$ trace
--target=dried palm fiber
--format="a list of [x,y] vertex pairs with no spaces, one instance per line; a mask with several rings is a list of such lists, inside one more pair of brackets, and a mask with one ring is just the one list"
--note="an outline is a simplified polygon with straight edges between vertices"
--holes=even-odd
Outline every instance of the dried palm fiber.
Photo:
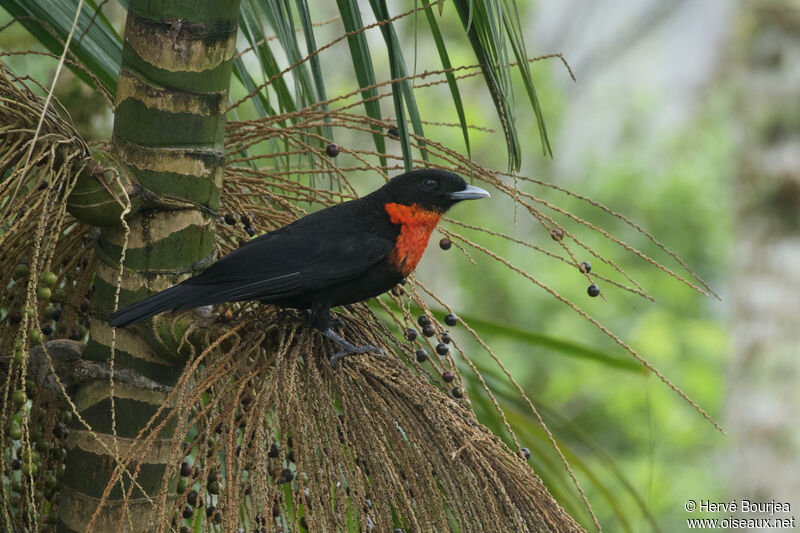
[[[392,356],[352,358],[340,372],[332,370],[326,356],[330,347],[299,318],[268,305],[231,317],[241,328],[222,343],[221,348],[194,355],[173,394],[178,407],[166,415],[179,421],[178,434],[190,435],[188,448],[175,441],[171,451],[175,468],[188,453],[192,469],[186,489],[173,504],[168,501],[169,483],[166,479],[160,495],[167,519],[182,512],[191,489],[215,506],[226,531],[243,524],[281,525],[290,529],[302,519],[311,531],[334,531],[360,524],[362,529],[373,523],[379,531],[401,526],[411,531],[449,531],[455,523],[464,531],[556,531],[580,529],[550,497],[535,474],[495,436],[478,423],[470,409],[435,386],[423,375],[409,371],[403,359]],[[397,352],[396,340],[362,304],[342,313],[349,337]],[[216,337],[213,324],[204,334],[211,346]],[[146,449],[150,437],[143,438],[141,445]]]

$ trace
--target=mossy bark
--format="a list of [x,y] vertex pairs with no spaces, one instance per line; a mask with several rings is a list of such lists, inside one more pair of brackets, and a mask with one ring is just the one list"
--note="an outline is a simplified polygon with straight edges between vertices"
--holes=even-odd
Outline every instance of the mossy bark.
[[[122,184],[82,180],[70,199],[70,211],[79,218],[100,227],[95,249],[101,262],[96,274],[93,319],[84,358],[105,361],[113,357],[117,369],[128,368],[159,383],[172,386],[182,370],[183,361],[179,354],[167,354],[146,337],[147,328],[112,331],[105,320],[115,307],[122,307],[172,285],[214,259],[214,211],[219,202],[224,168],[223,140],[227,97],[235,48],[239,0],[159,1],[133,0],[129,6],[116,106],[112,151],[106,162],[122,170]],[[165,393],[122,383],[114,383],[114,419],[111,407],[111,383],[102,379],[84,383],[74,397],[81,417],[92,427],[91,433],[76,420],[69,443],[64,486],[59,508],[58,531],[84,531],[117,464],[108,450],[119,449],[121,455],[165,400]],[[93,531],[149,531],[157,528],[155,509],[147,500],[158,492],[166,467],[170,436],[168,426],[155,446],[138,460],[141,467],[138,482],[147,494],[135,488],[127,505],[128,517],[123,516],[124,492],[116,485],[93,526]],[[123,210],[110,198],[109,187],[118,197],[133,196],[132,214],[127,218],[128,232],[118,220]],[[126,249],[119,301],[116,293],[122,250]]]

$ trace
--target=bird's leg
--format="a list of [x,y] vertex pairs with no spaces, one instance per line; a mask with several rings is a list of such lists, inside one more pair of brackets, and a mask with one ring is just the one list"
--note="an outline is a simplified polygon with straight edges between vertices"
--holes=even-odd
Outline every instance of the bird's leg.
[[[328,322],[329,327],[339,329],[344,329],[345,325],[344,321],[338,318],[330,317],[330,314],[328,318]],[[307,319],[313,326],[314,324],[313,311],[310,309],[304,309],[303,311]]]
[[330,363],[334,370],[338,365],[338,361],[348,355],[369,352],[386,353],[381,349],[373,345],[355,346],[331,329],[331,323],[330,308],[323,305],[315,305],[310,311],[309,321],[312,326],[320,331],[324,336],[333,341],[343,348],[330,357]]

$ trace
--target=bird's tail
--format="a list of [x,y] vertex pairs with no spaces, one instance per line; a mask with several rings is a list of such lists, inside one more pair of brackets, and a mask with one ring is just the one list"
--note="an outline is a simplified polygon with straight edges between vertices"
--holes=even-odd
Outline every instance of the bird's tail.
[[119,310],[112,315],[108,322],[111,327],[123,327],[143,320],[168,310],[182,310],[197,306],[190,303],[192,291],[191,287],[179,284]]

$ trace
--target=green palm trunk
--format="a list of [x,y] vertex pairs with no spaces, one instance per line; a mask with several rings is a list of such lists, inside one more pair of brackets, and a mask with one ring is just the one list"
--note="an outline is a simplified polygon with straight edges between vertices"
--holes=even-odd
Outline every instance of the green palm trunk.
[[[114,310],[165,288],[214,259],[214,210],[219,203],[224,167],[223,139],[227,101],[237,30],[238,0],[167,1],[153,2],[135,0],[130,3],[124,37],[123,60],[119,74],[112,156],[124,175],[126,190],[136,196],[125,228],[119,221],[120,211],[103,202],[90,207],[91,191],[70,207],[73,213],[102,226],[96,245],[98,264],[94,302],[94,318],[85,357],[99,362],[112,359],[117,372],[127,368],[161,385],[172,386],[183,369],[182,357],[153,338],[146,328],[112,331],[104,319]],[[129,445],[166,399],[164,388],[144,388],[120,381],[95,380],[83,384],[74,397],[81,417],[92,427],[93,437],[80,422],[73,422],[59,516],[59,531],[84,531],[116,467],[114,452],[124,456]],[[155,529],[158,517],[153,504],[160,489],[169,453],[170,426],[161,431],[160,440],[138,462],[141,469],[124,517],[125,491],[132,489],[129,479],[115,485],[94,524],[94,531],[117,531],[119,527],[137,532]],[[116,295],[122,250],[126,249],[119,299]]]

